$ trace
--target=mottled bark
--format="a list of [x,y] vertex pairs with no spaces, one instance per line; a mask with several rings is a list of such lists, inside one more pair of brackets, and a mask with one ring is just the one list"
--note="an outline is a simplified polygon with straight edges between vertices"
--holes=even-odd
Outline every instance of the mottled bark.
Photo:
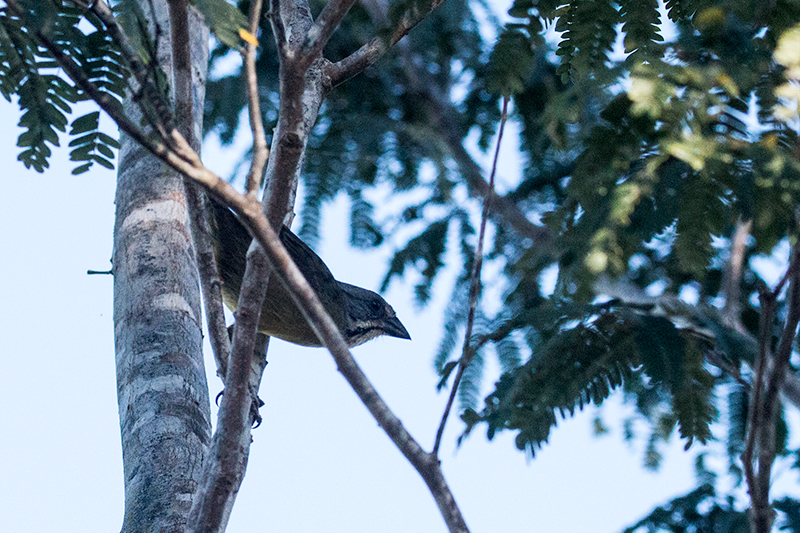
[[[200,294],[182,177],[129,138],[123,135],[116,198],[117,209],[114,236],[114,312],[118,399],[123,453],[125,497],[124,533],[143,531],[183,531],[210,437],[210,405],[202,352]],[[193,74],[195,121],[190,128],[199,133],[201,129],[207,55],[207,31],[197,16],[191,16]],[[166,1],[155,1],[155,14],[162,29],[159,39],[159,63],[169,75],[171,62]],[[138,120],[137,105],[128,99],[125,112]],[[149,3],[142,6],[145,13],[150,13]]]

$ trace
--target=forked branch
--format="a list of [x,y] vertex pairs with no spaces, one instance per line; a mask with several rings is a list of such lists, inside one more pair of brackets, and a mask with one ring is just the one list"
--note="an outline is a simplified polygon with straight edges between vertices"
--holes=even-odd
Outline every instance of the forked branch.
[[[796,244],[793,251],[790,264],[786,274],[773,291],[760,287],[761,306],[761,316],[759,338],[759,351],[756,363],[752,391],[750,395],[746,443],[742,458],[745,475],[751,502],[750,519],[752,533],[769,533],[776,515],[770,504],[769,494],[772,466],[776,455],[775,442],[775,430],[778,407],[778,392],[783,384],[800,321],[800,247]],[[788,311],[775,357],[771,356],[772,333],[777,298],[787,281],[789,285],[787,300]]]

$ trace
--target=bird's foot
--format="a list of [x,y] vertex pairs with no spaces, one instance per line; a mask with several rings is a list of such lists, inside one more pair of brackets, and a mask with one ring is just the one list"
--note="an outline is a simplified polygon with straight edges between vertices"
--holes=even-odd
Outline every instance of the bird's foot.
[[[260,414],[259,409],[265,405],[258,395],[253,394],[250,408],[251,428],[254,429],[260,426],[263,420]],[[224,389],[218,393],[215,398],[215,402],[218,407],[220,406],[220,401],[224,394]]]

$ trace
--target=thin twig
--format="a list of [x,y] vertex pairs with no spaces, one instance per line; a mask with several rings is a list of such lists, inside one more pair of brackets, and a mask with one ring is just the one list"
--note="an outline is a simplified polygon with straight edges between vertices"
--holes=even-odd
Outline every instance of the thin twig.
[[772,416],[776,409],[778,395],[791,355],[794,341],[797,334],[797,327],[800,322],[800,245],[797,245],[794,251],[792,260],[791,271],[790,291],[787,300],[788,312],[781,339],[776,352],[774,366],[767,382],[764,399],[764,409],[765,419]]
[[774,298],[777,298],[780,294],[784,286],[790,278],[794,275],[795,269],[799,268],[800,266],[793,255],[790,259],[790,263],[789,267],[782,277],[776,285],[772,292]]
[[[175,129],[168,103],[156,87],[152,76],[146,65],[140,59],[138,53],[116,20],[108,4],[103,0],[97,0],[91,4],[90,10],[101,20],[110,36],[121,49],[123,57],[139,85],[140,90],[145,97],[143,101],[139,101],[140,108],[147,118],[150,125],[154,128],[165,143],[172,144],[169,132]],[[156,60],[154,55],[151,61]]]
[[470,344],[480,285],[480,277],[483,254],[483,244],[488,215],[493,197],[494,183],[501,143],[507,118],[508,97],[504,97],[501,119],[489,183],[490,191],[485,197],[481,218],[478,240],[476,245],[474,262],[470,280],[469,307],[462,353],[459,363],[458,371],[454,380],[448,400],[438,428],[432,452],[433,457],[437,457],[447,420],[453,404],[457,390],[466,369],[472,360],[476,351]]
[[[800,246],[795,245],[787,273],[773,292],[761,287],[762,312],[759,338],[759,353],[748,415],[748,430],[745,449],[742,455],[742,459],[751,502],[750,520],[752,533],[769,533],[776,514],[770,505],[769,494],[772,467],[775,457],[775,427],[778,408],[778,392],[782,387],[800,320]],[[767,361],[771,343],[775,301],[787,279],[791,283],[787,300],[788,313],[774,361]],[[757,470],[752,456],[758,449]]]
[[[269,148],[267,144],[262,118],[258,90],[258,81],[256,69],[256,45],[247,42],[244,52],[244,75],[247,88],[248,106],[251,129],[253,137],[253,157],[246,181],[246,194],[256,196],[261,186],[264,172],[269,156]],[[252,35],[257,35],[261,16],[262,0],[253,0],[250,5],[249,22],[249,30]]]

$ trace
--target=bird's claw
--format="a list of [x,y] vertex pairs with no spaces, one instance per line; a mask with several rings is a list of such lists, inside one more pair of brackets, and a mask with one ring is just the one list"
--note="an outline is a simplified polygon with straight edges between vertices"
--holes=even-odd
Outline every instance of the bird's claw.
[[[250,414],[252,422],[251,428],[254,429],[260,426],[263,420],[258,410],[265,405],[263,401],[257,395],[253,395],[253,399],[251,403],[250,410]],[[224,394],[224,389],[218,393],[215,398],[215,404],[219,407],[220,403],[220,399]]]

